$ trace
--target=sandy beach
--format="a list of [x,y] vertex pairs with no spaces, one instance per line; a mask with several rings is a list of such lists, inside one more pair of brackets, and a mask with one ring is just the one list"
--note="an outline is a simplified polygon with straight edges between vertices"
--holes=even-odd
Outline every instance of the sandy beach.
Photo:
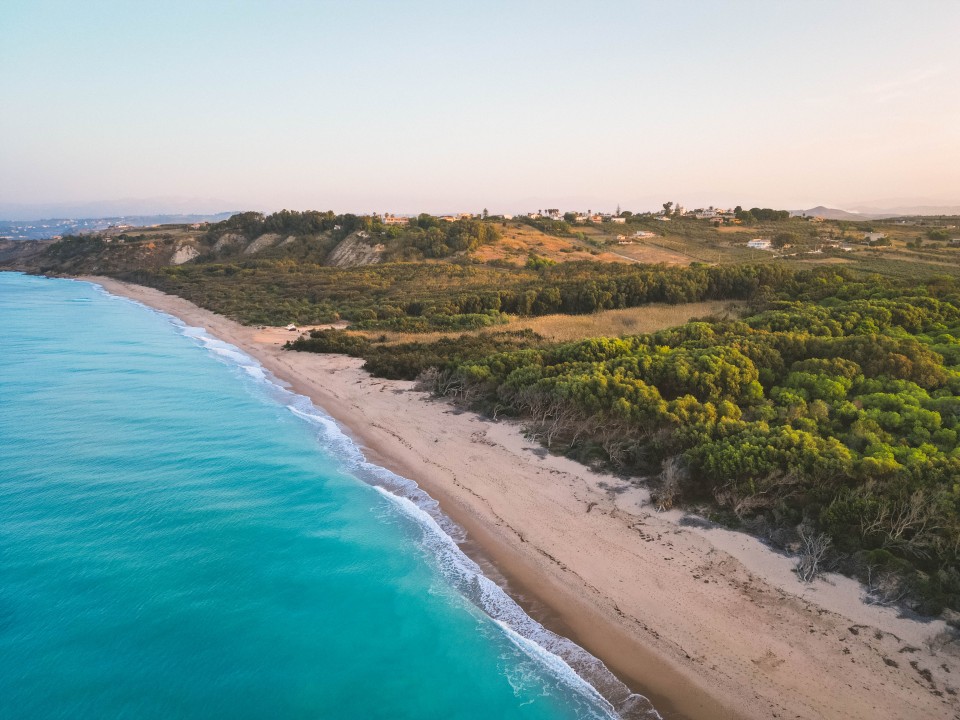
[[281,344],[297,334],[281,329],[248,327],[152,289],[97,277],[88,279],[110,291],[171,314],[240,348],[335,418],[375,462],[418,482],[469,535],[466,551],[487,567],[528,612],[549,628],[576,641],[605,662],[630,688],[649,697],[664,717],[703,720],[780,718],[879,719],[960,718],[960,648],[943,622],[902,618],[892,609],[864,604],[860,585],[834,574],[806,586],[792,573],[793,561],[747,536],[714,527],[677,511],[655,513],[645,490],[544,451],[514,424],[492,422],[416,391],[411,383],[373,378],[361,369],[361,359],[284,351]]

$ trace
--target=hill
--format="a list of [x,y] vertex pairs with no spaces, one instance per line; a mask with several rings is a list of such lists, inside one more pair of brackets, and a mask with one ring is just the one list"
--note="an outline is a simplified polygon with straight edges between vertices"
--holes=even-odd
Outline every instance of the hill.
[[821,205],[805,210],[791,211],[792,215],[796,216],[819,217],[830,220],[857,221],[864,221],[906,217],[935,217],[960,215],[960,206],[939,205],[917,206],[900,206],[885,208],[880,208],[869,206],[859,206],[851,210],[845,210],[825,207]]
[[894,217],[896,213],[877,213],[871,214],[852,212],[840,209],[830,208],[823,206],[818,206],[805,210],[792,211],[792,214],[796,216],[819,217],[830,220],[839,220],[862,221]]

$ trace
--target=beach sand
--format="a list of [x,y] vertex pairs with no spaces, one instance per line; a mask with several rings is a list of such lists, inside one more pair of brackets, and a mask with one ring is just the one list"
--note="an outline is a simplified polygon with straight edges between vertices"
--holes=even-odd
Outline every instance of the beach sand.
[[899,617],[894,610],[865,604],[858,583],[834,574],[805,586],[792,574],[793,561],[747,536],[711,526],[679,511],[655,513],[644,489],[546,452],[511,423],[494,423],[417,392],[409,382],[377,380],[361,370],[362,361],[348,357],[283,351],[281,343],[297,334],[286,330],[247,327],[158,291],[105,278],[86,278],[110,291],[171,314],[240,348],[335,418],[375,462],[419,483],[470,536],[465,548],[538,620],[597,655],[635,691],[648,696],[665,718],[716,720],[731,718],[887,719],[960,718],[960,649],[942,621],[921,622]]

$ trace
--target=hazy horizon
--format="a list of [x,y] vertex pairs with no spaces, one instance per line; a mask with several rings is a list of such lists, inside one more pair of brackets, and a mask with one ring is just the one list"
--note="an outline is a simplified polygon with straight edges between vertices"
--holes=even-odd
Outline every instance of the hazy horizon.
[[953,28],[960,25],[960,5],[939,2],[807,3],[799,14],[795,6],[743,1],[716,6],[610,2],[592,5],[589,12],[571,3],[487,4],[482,8],[433,3],[211,3],[31,2],[12,0],[0,7],[6,42],[0,49],[0,89],[10,102],[0,121],[0,207],[156,204],[144,213],[333,208],[345,212],[518,212],[545,207],[647,210],[671,199],[687,206],[744,204],[800,209],[821,205],[845,209],[960,203],[960,59],[953,49]]
[[[270,213],[282,210],[353,212],[360,214],[389,212],[399,215],[413,215],[423,212],[445,214],[465,211],[477,214],[486,209],[492,214],[518,214],[559,205],[562,211],[589,209],[598,212],[613,212],[616,206],[600,203],[589,204],[539,203],[518,205],[519,209],[487,208],[478,209],[467,205],[437,209],[414,208],[400,209],[376,207],[347,209],[323,205],[296,207],[235,206],[209,199],[170,198],[120,198],[122,199],[83,203],[0,204],[0,222],[34,222],[47,220],[68,219],[74,220],[125,217],[209,217],[249,211]],[[878,216],[899,214],[950,215],[960,214],[960,204],[944,205],[928,205],[918,202],[888,200],[872,204],[863,203],[847,207],[825,206],[832,209],[864,215],[865,220]],[[656,212],[661,210],[662,202],[650,205],[620,206],[624,210],[636,212]],[[782,207],[793,212],[809,210],[824,205],[820,203],[811,207]],[[689,209],[708,206],[677,202],[681,206]],[[739,203],[745,207],[756,207],[757,203],[745,201]]]

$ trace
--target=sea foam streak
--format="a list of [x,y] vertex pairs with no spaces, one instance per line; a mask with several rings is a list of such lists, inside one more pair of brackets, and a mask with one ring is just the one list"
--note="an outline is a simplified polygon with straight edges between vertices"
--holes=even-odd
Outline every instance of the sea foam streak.
[[265,387],[272,398],[318,429],[320,443],[333,451],[335,457],[350,474],[373,486],[399,510],[418,525],[422,532],[422,544],[444,578],[461,596],[495,621],[510,641],[532,660],[548,670],[559,682],[605,711],[609,718],[657,720],[661,718],[646,697],[631,692],[600,660],[575,643],[547,629],[531,617],[499,586],[483,574],[479,566],[462,552],[458,544],[466,539],[465,531],[441,511],[438,503],[413,481],[367,461],[359,447],[328,414],[315,406],[309,398],[290,391],[286,385],[240,349],[209,334],[204,329],[190,326],[174,316],[157,310],[137,301],[110,294],[101,285],[93,285],[108,297],[135,303],[166,318],[184,335],[192,339],[220,360],[240,369],[250,378]]

